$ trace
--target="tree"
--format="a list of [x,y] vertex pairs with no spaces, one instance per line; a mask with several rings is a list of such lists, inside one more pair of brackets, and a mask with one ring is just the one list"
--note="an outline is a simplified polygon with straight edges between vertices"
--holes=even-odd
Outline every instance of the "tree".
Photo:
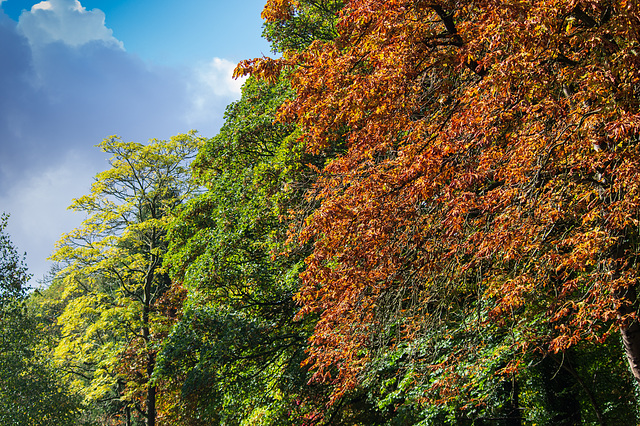
[[76,425],[78,402],[66,389],[62,387],[54,370],[39,350],[42,329],[36,317],[28,311],[25,303],[30,276],[23,258],[18,253],[5,231],[9,215],[1,214],[0,219],[0,423],[8,425]]
[[336,28],[336,14],[345,5],[343,0],[318,1],[310,0],[302,0],[294,2],[267,2],[262,14],[265,21],[263,36],[271,43],[272,50],[277,52],[300,51],[316,40],[323,40],[328,41],[334,39],[338,34]]
[[11,241],[5,230],[8,223],[9,216],[4,213],[0,217],[0,269],[1,273],[0,278],[0,307],[4,308],[15,301],[24,299],[27,289],[27,283],[30,278],[24,259],[20,256]]
[[294,126],[273,123],[275,111],[291,93],[284,79],[273,86],[250,78],[243,87],[243,98],[227,107],[225,124],[218,135],[206,142],[194,163],[195,172],[206,191],[183,206],[172,225],[169,236],[171,243],[165,262],[173,280],[185,287],[188,294],[184,311],[159,357],[159,374],[180,383],[185,412],[180,415],[185,423],[188,416],[197,414],[195,421],[205,424],[215,423],[288,424],[300,413],[293,402],[303,391],[306,372],[299,367],[309,328],[308,324],[292,321],[296,307],[292,297],[297,288],[297,275],[303,256],[293,249],[288,257],[274,257],[275,253],[286,251],[287,212],[290,206],[301,199],[302,180],[310,174],[299,162],[304,151],[295,148]]
[[189,163],[204,140],[193,133],[174,137],[167,141],[153,140],[148,144],[126,143],[115,137],[106,138],[98,147],[112,156],[109,162],[111,168],[98,174],[90,194],[74,200],[70,208],[88,214],[82,226],[61,237],[52,258],[65,266],[57,276],[64,282],[64,295],[69,300],[58,320],[63,327],[63,337],[54,352],[59,366],[69,373],[76,388],[83,390],[87,402],[113,403],[129,425],[132,407],[143,415],[147,426],[154,426],[156,419],[157,388],[153,376],[160,341],[170,326],[156,305],[170,288],[171,283],[161,264],[167,247],[166,232],[172,210],[199,190],[190,177]]
[[[335,383],[334,402],[359,384],[384,353],[405,353],[415,368],[406,383],[424,381],[423,399],[440,403],[452,402],[467,391],[459,406],[481,405],[488,397],[474,392],[490,378],[512,383],[531,358],[547,352],[563,352],[581,342],[600,344],[619,328],[630,364],[637,379],[640,339],[636,297],[638,246],[639,110],[638,4],[625,1],[478,2],[462,1],[350,1],[340,13],[336,40],[314,42],[301,52],[287,51],[279,61],[264,58],[241,63],[236,74],[248,73],[268,79],[289,68],[296,96],[280,111],[281,121],[298,124],[308,151],[321,153],[339,139],[347,139],[347,150],[325,166],[309,197],[321,205],[308,218],[301,242],[314,244],[297,298],[302,307],[300,315],[319,315],[308,356],[318,381]],[[291,9],[297,2],[273,0],[267,8],[270,20],[287,19],[277,12]]]
[[[314,209],[303,198],[327,157],[305,154],[303,144],[296,142],[295,126],[273,122],[277,110],[292,94],[285,74],[270,84],[250,78],[243,87],[242,99],[227,108],[224,125],[220,133],[205,144],[194,164],[198,179],[208,190],[183,207],[170,232],[171,247],[165,262],[174,281],[183,285],[188,293],[183,316],[176,325],[160,356],[159,374],[182,385],[182,403],[187,408],[180,421],[263,424],[294,424],[298,421],[313,422],[325,408],[327,386],[307,386],[307,369],[299,367],[312,321],[293,321],[297,307],[292,298],[299,286],[298,274],[309,248],[287,241],[287,228],[300,228],[300,217],[291,213],[299,209]],[[341,2],[300,1],[290,12],[292,19],[269,26],[264,32],[276,49],[303,48],[313,39],[334,37],[335,12],[341,7]],[[197,419],[187,419],[191,413],[197,413]]]

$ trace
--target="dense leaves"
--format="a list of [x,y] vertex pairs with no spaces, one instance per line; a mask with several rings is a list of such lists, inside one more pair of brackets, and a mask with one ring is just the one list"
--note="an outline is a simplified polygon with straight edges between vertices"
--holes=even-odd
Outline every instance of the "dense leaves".
[[42,327],[36,316],[28,311],[25,302],[27,295],[27,284],[29,277],[25,263],[5,232],[8,216],[3,213],[0,217],[0,408],[0,423],[7,425],[76,425],[78,403],[61,384],[53,367],[38,349],[43,340],[40,334]]
[[[296,95],[280,113],[281,121],[299,124],[308,150],[321,153],[337,139],[347,139],[349,150],[328,163],[310,195],[320,206],[309,218],[301,240],[315,243],[297,299],[302,306],[301,315],[319,315],[308,358],[318,381],[335,383],[334,401],[361,382],[378,354],[408,344],[421,369],[416,380],[430,380],[423,396],[434,403],[452,403],[465,387],[480,389],[486,377],[512,377],[536,354],[565,350],[581,341],[603,342],[616,327],[621,327],[632,366],[637,367],[635,308],[638,202],[638,33],[639,11],[635,2],[469,2],[373,1],[350,1],[341,12],[335,41],[316,41],[301,52],[288,51],[279,61],[264,59],[242,63],[237,73],[253,72],[261,78],[290,67]],[[480,405],[488,394],[470,388],[465,400]],[[283,19],[275,11],[292,2],[270,2],[270,19]]]
[[81,227],[62,237],[52,258],[65,266],[57,275],[64,284],[65,308],[57,319],[62,328],[62,337],[54,352],[56,363],[68,374],[74,388],[83,395],[87,404],[104,403],[115,415],[130,419],[133,412],[142,414],[148,426],[155,425],[157,385],[152,379],[158,347],[171,325],[172,316],[163,305],[171,283],[161,264],[168,244],[166,234],[171,210],[199,189],[190,177],[189,163],[203,140],[192,133],[175,137],[167,141],[152,140],[149,144],[126,143],[115,137],[106,139],[99,147],[111,156],[111,168],[97,175],[90,194],[75,200],[70,208],[88,214]]
[[304,154],[296,145],[292,127],[273,123],[276,110],[290,94],[286,80],[273,86],[250,79],[244,86],[242,99],[228,107],[225,125],[218,136],[208,141],[195,162],[196,173],[207,191],[187,204],[176,219],[170,235],[170,253],[166,261],[175,280],[185,286],[188,292],[184,315],[174,329],[162,354],[161,367],[165,374],[176,375],[184,374],[182,392],[197,408],[201,419],[213,419],[217,422],[259,422],[286,424],[299,388],[305,382],[305,372],[299,368],[306,339],[306,325],[291,321],[297,309],[292,297],[297,289],[297,276],[302,259],[301,254],[289,251],[288,257],[273,257],[285,250],[287,209],[300,197],[299,185],[306,172],[300,166],[298,158]]
[[295,2],[283,1],[267,2],[262,14],[265,21],[264,37],[271,42],[273,50],[279,52],[298,51],[306,47],[316,40],[332,40],[337,36],[336,21],[336,14],[344,5],[344,0],[317,1],[311,0],[303,0]]
[[[242,60],[235,75],[251,75],[243,87],[242,98],[228,107],[220,134],[205,141],[190,134],[141,146],[109,138],[101,147],[114,155],[111,169],[99,175],[90,195],[74,201],[73,207],[89,214],[82,228],[63,236],[55,257],[67,263],[49,289],[31,298],[41,329],[52,336],[55,358],[87,403],[83,421],[90,423],[153,421],[168,425],[242,424],[249,425],[404,425],[637,424],[637,388],[640,377],[640,330],[637,289],[640,230],[640,128],[640,10],[636,2],[621,0],[478,1],[364,0],[339,1],[269,0],[263,12],[266,37],[282,57]],[[18,264],[2,288],[20,299],[26,270]],[[199,152],[192,168],[185,167],[197,148]]]

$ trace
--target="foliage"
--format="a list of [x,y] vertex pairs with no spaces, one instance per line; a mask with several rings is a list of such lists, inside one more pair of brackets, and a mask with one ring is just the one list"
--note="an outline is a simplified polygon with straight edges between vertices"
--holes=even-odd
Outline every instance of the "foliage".
[[[346,139],[348,149],[325,166],[308,199],[320,206],[308,217],[300,243],[314,243],[296,300],[303,306],[298,317],[320,316],[307,354],[317,382],[334,384],[332,402],[361,385],[379,355],[407,344],[429,349],[418,357],[424,383],[422,404],[451,404],[465,387],[470,389],[458,407],[485,406],[491,398],[483,385],[486,376],[506,383],[525,368],[527,361],[548,351],[563,352],[581,342],[601,343],[620,326],[633,371],[638,375],[638,345],[635,319],[638,246],[638,98],[639,84],[638,33],[639,11],[636,3],[623,1],[479,2],[459,1],[434,2],[361,0],[349,2],[341,12],[335,40],[316,40],[305,49],[285,52],[279,60],[261,59],[241,63],[236,72],[268,79],[288,69],[296,96],[280,110],[280,121],[298,124],[307,150],[321,154],[337,140]],[[276,12],[295,7],[297,2],[269,1],[267,19],[288,18]],[[446,354],[432,349],[450,340]]]
[[[636,390],[640,381],[640,329],[637,294],[640,224],[640,111],[640,7],[626,0],[473,1],[359,0],[342,1],[268,0],[263,13],[266,37],[283,56],[242,61],[234,74],[251,76],[243,87],[242,98],[228,107],[220,134],[206,141],[189,134],[143,146],[109,138],[100,146],[114,155],[111,170],[99,174],[90,194],[75,201],[72,207],[90,214],[82,227],[62,237],[55,258],[66,263],[48,291],[32,298],[39,328],[55,342],[54,357],[88,405],[86,423],[129,422],[132,408],[152,419],[166,425],[236,424],[241,425],[408,425],[632,424],[638,421]],[[25,269],[18,265],[16,278],[1,284],[20,300]],[[198,148],[193,181],[186,164]],[[15,359],[32,359],[28,348]],[[40,340],[37,352],[53,345]]]
[[343,0],[318,1],[310,0],[301,0],[299,1],[283,1],[267,2],[262,14],[263,19],[265,19],[265,27],[263,35],[271,43],[273,51],[280,52],[286,52],[292,50],[301,50],[316,40],[333,40],[337,35],[336,25],[337,12],[345,5]]
[[24,298],[26,294],[26,285],[30,277],[24,260],[18,253],[5,230],[8,223],[8,215],[4,213],[0,217],[0,269],[1,273],[0,278],[0,307],[4,310],[7,305],[12,303],[16,300],[20,300]]
[[288,209],[302,196],[300,186],[310,173],[299,163],[304,151],[297,147],[291,126],[273,123],[276,110],[289,95],[288,83],[284,80],[273,86],[249,78],[244,86],[242,99],[227,108],[225,124],[217,136],[207,141],[194,164],[197,176],[208,190],[185,205],[173,224],[170,235],[171,245],[166,261],[173,279],[182,284],[189,291],[183,314],[163,350],[159,364],[161,374],[180,379],[184,401],[197,411],[201,422],[261,424],[288,424],[299,389],[305,382],[305,372],[299,368],[307,331],[306,324],[291,322],[297,308],[293,301],[302,254],[292,250],[286,258],[272,255],[288,249],[285,245]]
[[161,303],[170,286],[170,280],[161,266],[168,242],[165,236],[171,210],[194,194],[198,188],[190,177],[189,162],[203,141],[193,133],[177,136],[167,141],[153,140],[148,144],[126,143],[115,137],[105,139],[99,146],[105,152],[112,155],[110,162],[111,168],[98,174],[90,194],[73,201],[71,208],[88,214],[81,227],[62,237],[52,258],[65,266],[57,275],[63,283],[64,309],[58,318],[63,336],[54,352],[55,361],[68,375],[74,388],[83,394],[87,404],[102,403],[107,411],[114,409],[114,414],[130,417],[133,409],[145,416],[148,425],[154,424],[157,387],[151,378],[155,365],[155,355],[173,320]]
[[18,253],[5,232],[8,216],[4,214],[0,217],[0,422],[4,425],[76,425],[78,403],[60,383],[54,369],[37,349],[43,337],[39,334],[42,330],[35,316],[27,311],[25,303],[27,296],[27,283],[30,277],[23,259]]

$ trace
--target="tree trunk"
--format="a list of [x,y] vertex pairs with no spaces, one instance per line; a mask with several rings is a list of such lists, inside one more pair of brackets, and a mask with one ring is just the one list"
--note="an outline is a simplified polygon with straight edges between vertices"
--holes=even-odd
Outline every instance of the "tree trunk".
[[156,386],[149,383],[149,387],[148,387],[146,403],[147,407],[146,414],[146,426],[155,426],[156,412]]
[[509,380],[505,380],[505,389],[507,393],[507,398],[508,398],[505,409],[506,419],[505,426],[522,426],[522,419],[521,410],[519,404],[519,385],[514,376]]
[[142,334],[146,344],[147,344],[147,352],[146,368],[148,384],[147,385],[146,410],[146,426],[155,426],[156,410],[156,386],[152,384],[152,376],[155,365],[155,356],[149,347],[150,330],[149,325],[149,318],[150,306],[146,303],[143,309],[143,319]]
[[620,331],[621,333],[626,355],[633,375],[638,383],[640,383],[640,325],[637,321],[633,321],[628,327],[621,327]]
[[151,293],[155,269],[159,259],[152,255],[152,260],[146,277],[144,290],[142,328],[142,335],[144,339],[147,350],[147,364],[146,368],[148,384],[147,385],[146,410],[146,426],[155,426],[156,412],[156,386],[152,384],[152,376],[155,365],[155,356],[151,350],[150,345],[150,316],[152,292]]
[[[626,356],[632,373],[637,382],[640,383],[640,324],[637,320],[633,320],[633,322],[620,328]],[[620,292],[617,297],[621,304],[618,310],[619,315],[623,316],[637,311],[637,300],[635,288],[630,287],[625,290]]]

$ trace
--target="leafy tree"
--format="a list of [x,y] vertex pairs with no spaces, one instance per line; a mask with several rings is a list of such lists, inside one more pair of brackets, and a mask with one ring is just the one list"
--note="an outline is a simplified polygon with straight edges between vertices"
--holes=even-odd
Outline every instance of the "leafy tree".
[[[170,377],[183,385],[183,402],[190,413],[199,412],[197,419],[182,417],[183,422],[203,422],[261,424],[291,424],[300,421],[315,422],[325,409],[327,388],[323,386],[307,386],[307,368],[300,368],[312,319],[304,322],[292,321],[298,308],[292,299],[299,286],[298,275],[310,247],[293,244],[287,236],[287,229],[299,229],[303,218],[293,213],[297,210],[312,210],[315,206],[306,202],[304,196],[328,155],[317,156],[306,154],[294,126],[273,122],[277,110],[291,94],[287,77],[282,76],[268,84],[250,78],[244,86],[242,99],[228,107],[220,134],[208,141],[199,154],[194,168],[207,191],[186,205],[172,227],[170,254],[166,261],[173,279],[184,285],[188,293],[184,314],[174,329],[161,355],[160,377]],[[329,39],[335,36],[336,14],[343,2],[300,1],[285,13],[290,19],[267,23],[265,34],[276,50],[304,48],[310,41],[318,38]]]
[[[516,394],[528,364],[547,351],[562,353],[581,343],[601,345],[619,328],[634,376],[639,379],[640,339],[636,297],[638,245],[639,104],[638,4],[625,1],[546,2],[394,1],[365,0],[349,2],[341,12],[335,40],[315,41],[302,51],[288,50],[278,61],[265,58],[242,62],[236,72],[269,79],[288,69],[296,95],[280,110],[280,120],[298,125],[308,151],[322,154],[338,140],[347,140],[347,150],[325,165],[308,201],[321,205],[309,215],[300,244],[313,244],[297,299],[302,306],[299,316],[319,316],[308,353],[316,381],[334,384],[334,403],[361,384],[380,362],[393,355],[403,362],[395,370],[403,398],[412,389],[419,391],[414,400],[462,410],[478,410],[507,393]],[[267,19],[281,20],[298,2],[270,0]],[[503,400],[494,409],[512,413],[509,406],[520,402]],[[455,423],[459,414],[452,413],[446,420]]]
[[153,140],[148,144],[126,143],[115,137],[106,138],[98,147],[112,156],[109,162],[111,168],[98,174],[90,194],[74,200],[70,208],[88,214],[82,226],[62,237],[52,258],[64,266],[58,275],[64,286],[65,307],[58,320],[62,327],[63,337],[54,352],[58,365],[67,372],[75,388],[83,393],[86,403],[102,402],[103,410],[122,416],[127,424],[131,421],[133,408],[144,417],[147,426],[153,426],[156,420],[157,386],[152,378],[159,346],[171,323],[160,307],[160,301],[170,288],[171,283],[161,264],[167,247],[166,231],[171,210],[198,191],[191,178],[189,164],[203,140],[193,133],[174,137],[167,141]]
[[316,40],[333,40],[338,34],[336,29],[337,15],[338,11],[345,5],[343,0],[318,1],[313,0],[302,0],[294,2],[285,1],[277,2],[267,2],[262,14],[265,24],[263,35],[271,44],[273,50],[277,52],[284,52],[303,49]]
[[0,216],[0,269],[1,273],[0,278],[0,307],[4,309],[7,306],[18,300],[24,299],[27,289],[27,283],[30,278],[24,259],[20,256],[11,241],[5,230],[7,225],[9,216],[4,213]]
[[175,378],[181,385],[186,411],[200,413],[192,421],[236,424],[243,421],[249,424],[289,424],[296,407],[294,402],[305,382],[306,371],[300,369],[308,326],[292,322],[296,307],[292,297],[297,288],[297,274],[303,257],[294,251],[287,257],[272,257],[285,249],[287,208],[301,198],[301,179],[310,172],[299,163],[303,152],[295,143],[293,126],[272,123],[275,111],[290,94],[286,79],[273,86],[250,78],[244,86],[242,99],[227,108],[225,124],[217,136],[207,141],[194,164],[199,181],[207,188],[206,192],[187,203],[173,223],[169,237],[171,245],[165,261],[174,280],[184,286],[188,293],[183,316],[174,328],[161,354],[160,375]]
[[0,217],[0,422],[5,425],[76,425],[78,402],[62,387],[54,370],[38,350],[41,339],[41,328],[35,316],[27,311],[25,301],[27,297],[27,284],[30,277],[23,259],[18,253],[5,232],[8,216],[3,213]]

